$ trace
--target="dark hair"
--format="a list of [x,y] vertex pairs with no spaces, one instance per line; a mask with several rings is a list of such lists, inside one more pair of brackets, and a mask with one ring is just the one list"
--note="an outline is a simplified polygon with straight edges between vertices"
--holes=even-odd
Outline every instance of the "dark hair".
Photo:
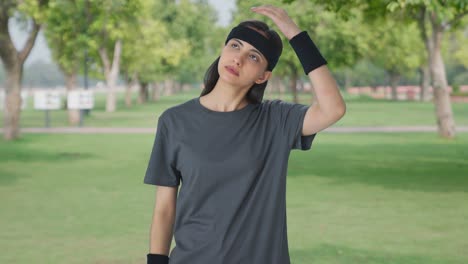
[[[267,37],[281,54],[282,48],[283,48],[282,41],[278,33],[268,27],[268,25],[261,21],[255,20],[247,20],[247,21],[240,22],[238,26],[245,26],[256,30],[263,35]],[[220,57],[218,57],[209,67],[206,72],[204,78],[204,88],[200,96],[206,95],[212,91],[216,84],[219,78],[218,65]],[[248,102],[256,104],[262,102],[265,89],[268,81],[258,84],[254,83],[247,93],[246,96]]]

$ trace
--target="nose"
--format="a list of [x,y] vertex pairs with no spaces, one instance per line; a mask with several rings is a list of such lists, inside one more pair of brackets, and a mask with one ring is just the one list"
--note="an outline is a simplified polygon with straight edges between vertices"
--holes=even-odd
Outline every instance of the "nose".
[[235,56],[233,60],[234,60],[234,63],[238,66],[242,65],[241,64],[241,58],[238,54],[238,56]]

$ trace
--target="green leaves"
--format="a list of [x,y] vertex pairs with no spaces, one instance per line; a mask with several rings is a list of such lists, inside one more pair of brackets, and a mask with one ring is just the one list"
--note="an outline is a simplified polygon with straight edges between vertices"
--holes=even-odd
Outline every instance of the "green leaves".
[[[278,0],[270,4],[279,6],[285,9],[294,22],[303,30],[307,30],[309,34],[329,63],[329,67],[336,69],[350,66],[354,64],[366,53],[369,36],[368,31],[361,26],[363,22],[362,15],[356,8],[348,8],[348,1],[341,1],[328,5],[323,5],[315,1],[308,1],[304,0],[290,1],[290,4],[285,5],[283,1]],[[275,70],[275,75],[290,75],[291,73],[302,74],[302,67],[296,55],[290,46],[288,40],[280,34],[283,39],[283,53]],[[254,1],[244,0],[237,0],[238,11],[234,18],[234,25],[245,19],[254,18],[265,22],[278,32],[273,22],[249,11],[249,7],[256,5]],[[346,12],[346,16],[337,15],[334,10],[339,10]]]
[[373,36],[372,47],[367,54],[370,59],[376,63],[376,64],[389,72],[396,73],[400,75],[407,76],[412,73],[421,65],[424,63],[425,59],[424,46],[420,39],[418,29],[416,23],[406,25],[392,20],[387,20],[384,22],[374,26],[368,26],[368,28],[373,30]]
[[25,0],[21,1],[12,1],[18,3],[17,7],[17,11],[24,14],[33,19],[38,23],[41,24],[47,19],[48,11],[47,6],[48,8],[48,0]]

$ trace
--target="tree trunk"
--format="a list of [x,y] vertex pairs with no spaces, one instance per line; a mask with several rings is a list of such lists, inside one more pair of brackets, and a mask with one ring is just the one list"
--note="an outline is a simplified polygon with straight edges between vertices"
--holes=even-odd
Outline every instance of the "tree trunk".
[[7,140],[11,140],[15,139],[19,137],[20,121],[21,106],[22,102],[21,93],[22,66],[17,64],[10,68],[6,70],[6,88],[5,95],[4,118],[4,138]]
[[179,81],[175,81],[174,84],[174,91],[176,94],[180,92],[181,90],[181,83]]
[[125,88],[125,96],[124,101],[126,109],[127,108],[131,108],[132,106],[132,84],[128,82]]
[[445,67],[442,57],[441,50],[441,43],[443,32],[437,30],[433,28],[434,33],[433,34],[434,47],[433,54],[430,65],[433,82],[435,108],[437,120],[438,131],[441,136],[447,138],[455,138],[455,126],[449,92],[447,88],[447,83]]
[[[444,29],[434,13],[430,13],[424,8],[422,8],[418,21],[421,36],[425,44],[427,52],[432,82],[433,92],[433,101],[435,105],[435,112],[439,136],[446,138],[455,138],[455,123],[454,121],[449,93],[447,89],[447,84],[445,68],[441,52],[441,45]],[[426,20],[428,17],[431,25],[431,36],[426,29]]]
[[116,78],[112,75],[106,75],[106,83],[108,91],[107,93],[106,102],[106,112],[115,112],[116,108],[116,90],[115,92]]
[[188,83],[184,83],[182,86],[182,90],[183,92],[187,92],[191,91],[191,85]]
[[139,104],[143,104],[147,102],[149,97],[148,84],[147,82],[141,82],[139,86],[139,93],[138,102]]
[[429,95],[430,81],[430,69],[427,63],[426,65],[422,65],[419,69],[420,73],[420,101],[428,101]]
[[172,79],[166,79],[164,82],[164,95],[171,95],[173,94],[174,82]]
[[152,101],[156,101],[155,102],[159,100],[160,90],[160,84],[156,82],[155,81],[152,85]]
[[398,99],[398,92],[397,90],[400,79],[400,75],[398,73],[391,71],[389,71],[389,75],[390,83],[392,94],[392,100],[397,101]]
[[298,74],[294,73],[290,76],[290,89],[293,95],[293,101],[294,103],[298,103],[297,88],[296,90],[297,82],[297,75]]
[[[71,73],[65,73],[65,83],[67,92],[71,91],[76,90],[77,79],[77,75],[76,71]],[[68,109],[68,107],[67,106],[68,116],[68,124],[71,126],[75,126],[79,125],[80,119],[80,110],[78,109]]]
[[132,106],[132,94],[133,84],[133,80],[136,75],[136,73],[134,73],[132,77],[128,77],[130,76],[127,74],[125,74],[126,87],[125,88],[125,105],[128,109],[129,108]]
[[132,106],[132,83],[127,83],[125,95],[125,105],[127,108],[131,108]]
[[104,66],[104,70],[106,78],[106,83],[108,91],[107,95],[106,104],[106,112],[115,112],[116,108],[116,84],[118,76],[120,63],[121,49],[122,49],[121,40],[117,40],[114,47],[114,52],[112,64],[107,55],[107,50],[103,47],[99,48],[99,53],[102,60]]
[[4,140],[13,140],[19,138],[20,132],[21,96],[21,86],[23,66],[24,62],[29,55],[31,50],[33,47],[38,33],[40,29],[40,25],[33,20],[33,26],[22,49],[19,52],[15,47],[9,33],[8,24],[9,19],[12,12],[3,11],[14,7],[14,1],[7,1],[0,5],[2,11],[0,11],[0,57],[6,73],[5,94],[5,103],[3,115],[3,122]]

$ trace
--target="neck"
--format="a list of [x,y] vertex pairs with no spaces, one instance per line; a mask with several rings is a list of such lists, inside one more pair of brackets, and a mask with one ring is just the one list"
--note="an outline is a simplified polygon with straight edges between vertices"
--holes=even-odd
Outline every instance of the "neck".
[[232,111],[240,109],[246,106],[248,102],[245,96],[248,91],[250,87],[246,87],[242,88],[225,83],[220,80],[218,81],[213,89],[209,94],[205,95],[200,98],[201,102],[209,108],[218,111]]

